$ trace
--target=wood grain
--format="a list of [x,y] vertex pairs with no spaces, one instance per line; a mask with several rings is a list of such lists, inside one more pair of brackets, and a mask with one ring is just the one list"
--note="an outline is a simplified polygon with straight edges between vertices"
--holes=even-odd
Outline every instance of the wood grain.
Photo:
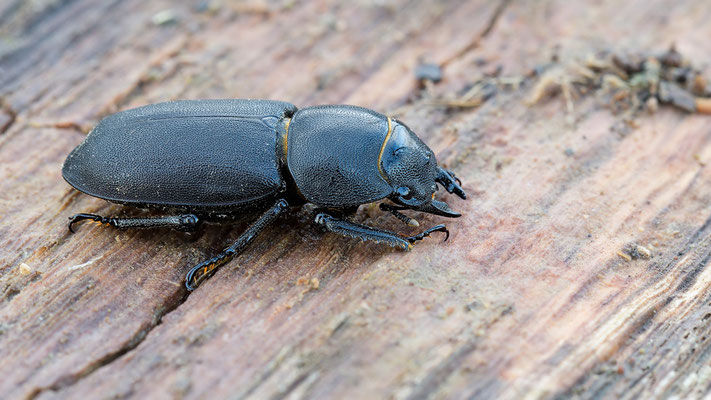
[[[26,2],[10,0],[0,5],[0,363],[1,398],[572,398],[701,398],[711,388],[711,269],[707,268],[711,253],[711,119],[666,108],[638,114],[630,131],[618,131],[622,116],[610,112],[597,92],[576,97],[572,115],[561,98],[552,96],[533,105],[526,102],[537,79],[529,73],[556,55],[565,61],[603,50],[663,51],[672,43],[709,77],[711,5],[703,1],[464,1],[250,2],[192,3],[78,0]],[[454,220],[415,214],[423,227],[446,221],[453,235],[444,244],[436,237],[418,244],[409,254],[317,231],[308,207],[269,227],[250,248],[192,294],[185,293],[181,279],[192,265],[218,252],[244,229],[247,222],[209,228],[195,237],[172,231],[117,231],[85,224],[73,236],[66,231],[66,218],[77,212],[140,214],[78,193],[61,180],[61,162],[89,128],[110,112],[163,100],[222,97],[278,98],[299,105],[351,103],[393,113],[417,132],[464,183],[470,200],[442,196],[464,217]],[[436,100],[460,94],[498,68],[501,79],[494,96],[477,108],[447,109]],[[443,64],[444,81],[419,91],[411,73],[420,60]],[[361,222],[409,233],[410,229],[368,204],[358,211]],[[649,259],[631,251],[637,245],[651,250]]]

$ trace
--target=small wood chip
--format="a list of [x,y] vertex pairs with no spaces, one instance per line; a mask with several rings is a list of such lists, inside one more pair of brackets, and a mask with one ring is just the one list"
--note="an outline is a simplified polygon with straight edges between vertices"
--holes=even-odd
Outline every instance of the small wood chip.
[[674,83],[666,81],[661,81],[659,89],[659,102],[671,104],[678,108],[688,112],[693,112],[697,111],[696,100],[694,96],[690,93]]
[[632,257],[631,256],[627,254],[622,252],[623,251],[618,251],[617,254],[619,256],[627,261],[632,261]]
[[696,98],[695,100],[695,104],[696,110],[698,113],[705,114],[711,114],[711,98]]
[[19,267],[19,271],[21,275],[28,275],[33,272],[32,271],[31,267],[27,264],[25,263],[21,263]]
[[640,245],[637,245],[636,251],[638,252],[641,257],[647,259],[651,258],[651,251],[645,247]]

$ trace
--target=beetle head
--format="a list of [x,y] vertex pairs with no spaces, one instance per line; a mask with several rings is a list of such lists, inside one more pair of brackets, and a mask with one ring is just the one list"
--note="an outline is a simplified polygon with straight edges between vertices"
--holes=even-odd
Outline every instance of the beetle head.
[[410,209],[448,217],[458,217],[462,214],[452,211],[447,204],[434,198],[438,183],[442,185],[449,193],[453,193],[464,199],[466,195],[455,176],[450,172],[439,166],[433,153],[407,126],[393,119],[391,136],[384,145],[381,157],[381,167],[394,191],[389,197],[393,202]]

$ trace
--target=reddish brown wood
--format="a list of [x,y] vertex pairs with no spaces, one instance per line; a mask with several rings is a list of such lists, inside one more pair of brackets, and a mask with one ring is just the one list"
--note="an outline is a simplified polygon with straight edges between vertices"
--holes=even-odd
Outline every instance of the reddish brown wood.
[[[565,60],[580,60],[599,50],[664,51],[671,43],[703,70],[711,61],[711,5],[703,1],[562,2],[548,1],[355,2],[209,3],[203,8],[171,2],[109,1],[24,2],[17,0],[0,5],[0,290],[0,398],[202,397],[273,398],[402,398],[701,397],[710,388],[711,287],[711,173],[710,118],[666,108],[638,114],[631,129],[620,132],[621,117],[610,112],[595,92],[574,99],[572,114],[560,96],[528,104],[535,81],[528,73],[556,53]],[[450,241],[426,240],[407,253],[317,232],[307,209],[283,219],[207,283],[187,297],[181,281],[190,266],[218,252],[247,225],[212,227],[195,239],[173,231],[115,231],[85,224],[74,236],[66,231],[66,217],[78,212],[119,214],[123,208],[78,193],[61,180],[62,160],[104,114],[164,99],[248,97],[288,100],[299,106],[326,103],[359,104],[396,115],[414,129],[460,177],[471,196],[467,202],[444,196],[464,217],[449,223]],[[441,99],[453,99],[500,66],[502,77],[495,96],[476,107],[446,109]],[[443,65],[444,81],[420,93],[411,73],[420,59]],[[368,204],[357,217],[370,224],[410,232],[397,221]],[[442,222],[441,218],[417,215],[422,227]]]

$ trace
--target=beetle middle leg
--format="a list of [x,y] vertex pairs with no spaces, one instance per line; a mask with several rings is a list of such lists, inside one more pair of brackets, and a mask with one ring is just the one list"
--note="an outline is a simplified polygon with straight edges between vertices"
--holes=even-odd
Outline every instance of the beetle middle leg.
[[428,229],[417,235],[407,237],[401,236],[393,232],[387,231],[364,225],[339,219],[325,213],[318,213],[315,218],[316,223],[325,227],[328,231],[363,240],[369,240],[377,242],[385,243],[393,247],[398,247],[404,250],[409,251],[412,247],[414,242],[421,240],[434,232],[445,232],[449,237],[449,232],[444,225],[438,225],[432,228]]
[[207,279],[215,273],[219,267],[230,261],[233,257],[240,253],[249,243],[251,243],[260,232],[286,210],[289,206],[287,200],[281,199],[257,219],[253,224],[249,226],[245,232],[241,234],[235,242],[216,256],[195,266],[187,273],[185,285],[189,291],[196,289],[203,281]]
[[174,215],[170,216],[150,217],[128,218],[105,217],[94,214],[81,213],[70,217],[69,228],[70,232],[74,233],[73,225],[79,221],[88,220],[122,229],[129,228],[155,228],[168,227],[187,232],[191,232],[196,230],[200,221],[196,215],[192,214]]
[[409,217],[405,215],[400,212],[406,209],[405,207],[390,205],[392,204],[380,203],[379,207],[383,211],[389,212],[398,219],[409,226],[414,227],[419,226],[419,222],[413,218]]

